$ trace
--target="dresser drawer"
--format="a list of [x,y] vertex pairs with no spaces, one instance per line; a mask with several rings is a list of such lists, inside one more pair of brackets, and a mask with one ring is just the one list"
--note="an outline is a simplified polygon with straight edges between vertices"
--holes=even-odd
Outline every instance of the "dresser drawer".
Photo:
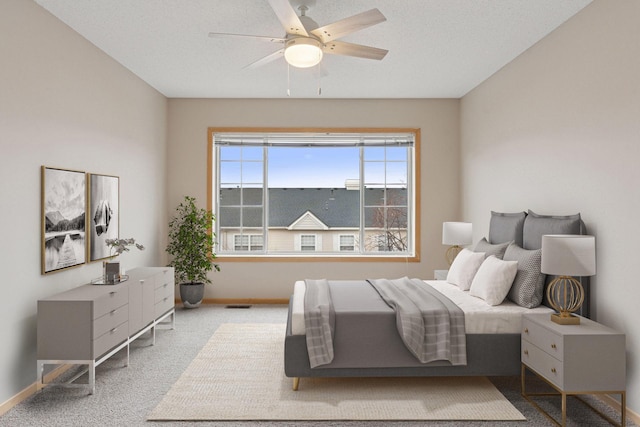
[[155,292],[155,298],[154,302],[158,302],[162,300],[167,297],[174,297],[174,288],[172,284],[166,283],[160,287],[156,287]]
[[173,296],[170,297],[168,296],[163,299],[155,304],[155,317],[156,319],[163,314],[174,307],[175,306],[175,302]]
[[540,375],[561,389],[564,387],[564,374],[563,363],[539,348],[524,340],[522,342],[522,352],[521,359],[523,363],[535,371]]
[[93,359],[97,358],[112,348],[128,339],[128,322],[125,322],[118,325],[109,330],[93,341]]
[[160,278],[159,281],[163,283],[169,283],[173,284],[174,282],[174,270],[172,269],[165,269],[160,273],[156,276]]
[[129,296],[128,289],[118,285],[118,288],[113,288],[104,294],[98,297],[94,300],[93,313],[93,318],[96,319],[128,303]]
[[522,335],[522,339],[529,342],[560,361],[564,360],[564,341],[561,335],[556,334],[552,331],[541,326],[526,318],[523,318]]
[[125,304],[94,320],[93,325],[93,337],[97,338],[101,336],[110,330],[114,328],[128,320],[129,308],[127,304]]

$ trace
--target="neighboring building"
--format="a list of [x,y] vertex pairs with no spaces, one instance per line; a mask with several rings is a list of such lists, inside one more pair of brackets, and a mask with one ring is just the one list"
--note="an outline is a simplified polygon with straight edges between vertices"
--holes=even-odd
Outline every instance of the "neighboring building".
[[[271,188],[268,192],[268,252],[286,253],[310,251],[330,253],[335,252],[360,252],[360,239],[364,238],[366,252],[406,250],[407,202],[406,189],[365,188],[365,207],[363,237],[360,234],[360,193],[357,186],[347,184],[346,188]],[[262,195],[262,188],[230,188],[221,190],[220,200],[221,204],[217,220],[220,252],[264,251]]]

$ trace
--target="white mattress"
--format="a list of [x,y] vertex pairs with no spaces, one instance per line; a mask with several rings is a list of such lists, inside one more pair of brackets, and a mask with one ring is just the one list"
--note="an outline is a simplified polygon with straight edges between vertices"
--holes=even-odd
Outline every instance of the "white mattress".
[[[463,291],[445,281],[425,280],[425,286],[431,286],[446,296],[460,307],[465,315],[465,329],[467,334],[520,333],[522,313],[550,313],[554,311],[546,306],[541,306],[531,309],[525,308],[506,300],[501,305],[491,306],[481,299],[470,295],[468,291]],[[292,335],[305,335],[304,310],[304,298],[305,286],[304,281],[297,281],[294,285],[294,291],[292,305]]]

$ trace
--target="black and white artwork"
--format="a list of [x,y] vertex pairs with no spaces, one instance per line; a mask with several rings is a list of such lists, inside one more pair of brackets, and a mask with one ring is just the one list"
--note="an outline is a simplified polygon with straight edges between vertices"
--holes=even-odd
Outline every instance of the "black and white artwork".
[[119,237],[119,178],[115,176],[93,174],[89,174],[89,223],[88,228],[90,236],[89,241],[89,260],[94,261],[110,257],[112,255],[109,248],[105,243],[105,239],[114,239]]
[[42,274],[52,273],[68,268],[84,264],[86,259],[85,219],[86,203],[86,176],[84,172],[52,168],[42,166],[42,190],[41,194],[42,218]]

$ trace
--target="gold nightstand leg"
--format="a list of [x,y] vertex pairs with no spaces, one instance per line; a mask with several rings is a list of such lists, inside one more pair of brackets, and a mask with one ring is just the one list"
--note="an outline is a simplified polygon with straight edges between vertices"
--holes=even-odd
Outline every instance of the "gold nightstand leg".
[[[521,395],[541,413],[556,425],[562,427],[566,426],[567,418],[567,396],[571,395],[576,399],[580,401],[595,413],[614,426],[623,427],[626,425],[626,391],[615,391],[600,393],[596,392],[570,393],[563,392],[543,377],[539,376],[536,372],[532,370],[533,374],[544,381],[558,393],[535,393],[527,394],[525,389],[526,377],[526,367],[523,363],[521,366]],[[620,394],[621,414],[621,423],[619,424],[590,403],[579,396],[581,394]],[[561,422],[559,422],[533,400],[532,396],[561,396]]]
[[619,394],[621,394],[621,426],[626,426],[626,393],[627,392],[623,391]]

